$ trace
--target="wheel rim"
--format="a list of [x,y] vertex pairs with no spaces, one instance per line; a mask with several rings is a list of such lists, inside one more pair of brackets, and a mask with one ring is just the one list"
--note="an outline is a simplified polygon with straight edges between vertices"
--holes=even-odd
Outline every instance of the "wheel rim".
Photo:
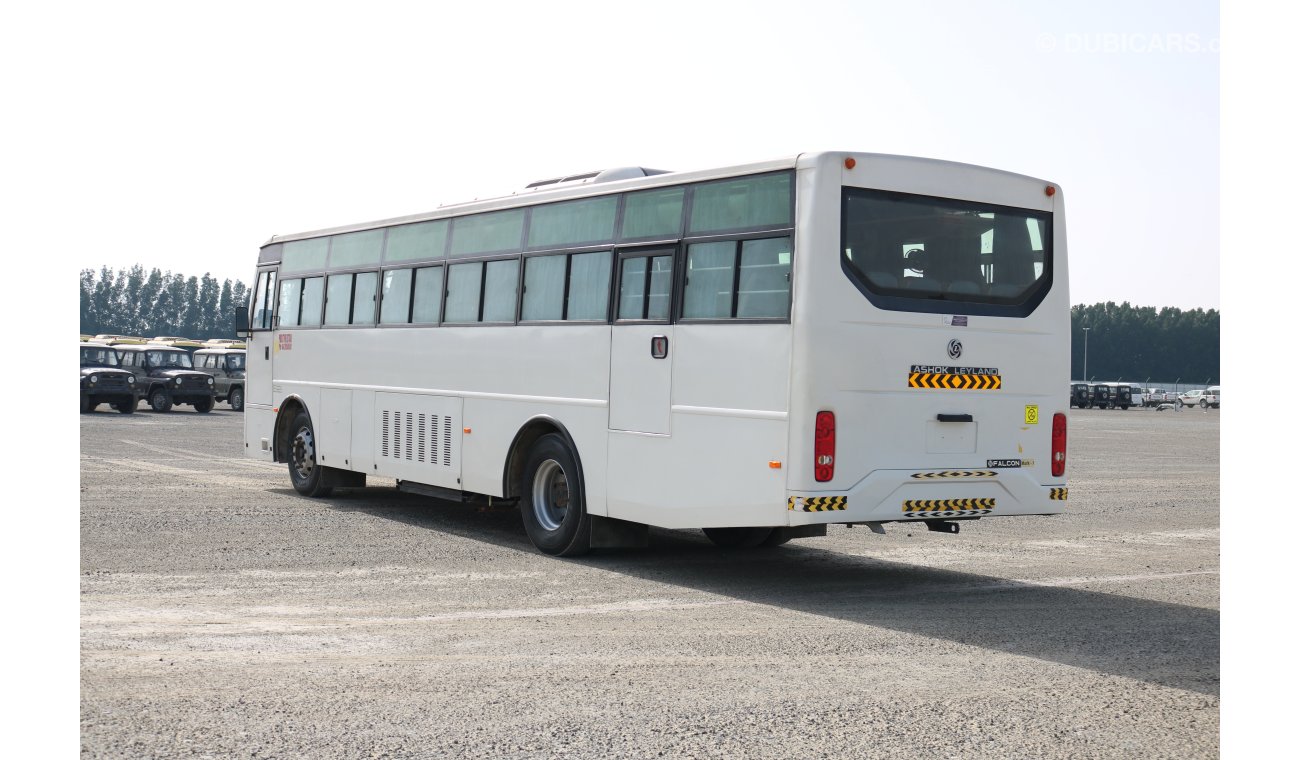
[[303,480],[309,479],[315,467],[314,454],[314,437],[312,431],[308,428],[303,428],[296,435],[293,442],[291,459],[294,472]]
[[232,406],[242,406],[242,391],[236,390],[231,393],[230,401]]
[[548,531],[558,530],[568,510],[570,497],[567,478],[562,467],[554,460],[546,460],[538,468],[533,480],[532,497],[533,513],[538,523]]
[[150,404],[153,409],[157,410],[161,410],[165,403],[165,394],[161,392],[155,392],[150,399]]

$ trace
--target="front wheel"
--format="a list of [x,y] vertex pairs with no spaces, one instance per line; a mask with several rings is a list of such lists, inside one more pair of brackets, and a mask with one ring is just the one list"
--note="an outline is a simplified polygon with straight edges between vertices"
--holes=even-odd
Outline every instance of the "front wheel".
[[133,399],[132,401],[126,401],[113,404],[113,408],[122,414],[133,414],[136,410],[136,403]]
[[324,484],[324,468],[317,464],[314,431],[310,418],[305,411],[299,411],[292,422],[288,467],[292,485],[298,493],[311,497],[328,497],[332,491],[332,487]]
[[244,395],[242,387],[236,387],[231,389],[228,398],[228,402],[233,411],[243,411],[244,405]]
[[91,405],[89,398],[83,396],[80,400],[80,413],[84,414],[89,413],[93,410],[96,405]]
[[207,413],[212,410],[214,403],[213,399],[210,397],[199,399],[192,402],[196,412],[201,413]]
[[173,405],[172,400],[164,388],[156,388],[149,394],[149,405],[153,411],[161,413],[170,411]]
[[547,434],[538,439],[530,450],[523,471],[520,490],[520,509],[525,529],[532,543],[543,553],[556,556],[578,556],[586,553],[590,546],[591,521],[586,511],[577,456],[559,434]]

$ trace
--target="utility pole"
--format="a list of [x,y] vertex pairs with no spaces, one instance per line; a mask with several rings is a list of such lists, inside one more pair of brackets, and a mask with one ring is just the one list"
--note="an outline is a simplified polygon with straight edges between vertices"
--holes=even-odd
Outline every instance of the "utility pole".
[[1085,381],[1088,381],[1087,364],[1088,342],[1088,331],[1092,328],[1088,327],[1083,327],[1082,330],[1084,331],[1085,339],[1084,366],[1084,373],[1083,373]]

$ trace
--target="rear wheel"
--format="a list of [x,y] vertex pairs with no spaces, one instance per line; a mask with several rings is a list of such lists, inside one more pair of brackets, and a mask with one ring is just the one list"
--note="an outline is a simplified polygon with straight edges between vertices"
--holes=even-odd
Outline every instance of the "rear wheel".
[[731,528],[706,528],[702,530],[714,545],[724,548],[752,548],[762,545],[771,538],[774,532],[772,528],[750,527],[733,527]]
[[244,393],[242,387],[236,387],[231,389],[228,399],[230,407],[235,411],[242,411],[244,407]]
[[332,491],[332,487],[324,484],[324,468],[318,465],[316,459],[316,447],[313,427],[309,417],[305,411],[299,411],[295,417],[290,428],[291,435],[288,460],[288,467],[292,485],[300,494],[311,497],[327,497]]
[[209,397],[196,400],[192,403],[197,413],[209,413],[213,407],[214,403],[212,398]]
[[150,407],[153,411],[161,413],[171,411],[173,404],[171,399],[164,388],[155,388],[149,395],[148,399]]
[[125,401],[113,404],[114,409],[123,414],[133,414],[136,410],[136,401]]
[[520,488],[520,509],[525,529],[532,543],[544,553],[556,556],[578,556],[586,553],[590,546],[591,521],[586,511],[577,456],[562,437],[556,434],[547,434],[538,439],[530,450],[524,468]]
[[1206,399],[1201,399],[1199,403],[1200,407],[1204,409],[1208,407],[1208,403]]

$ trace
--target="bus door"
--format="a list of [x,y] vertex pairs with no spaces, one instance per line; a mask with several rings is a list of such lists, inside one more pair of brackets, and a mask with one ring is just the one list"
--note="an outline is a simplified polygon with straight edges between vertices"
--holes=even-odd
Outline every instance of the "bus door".
[[670,323],[674,248],[620,250],[615,321],[612,332],[609,403],[609,426],[611,430],[659,434],[669,434],[673,350],[673,327]]
[[247,348],[245,376],[247,385],[245,392],[247,404],[270,406],[273,402],[272,396],[273,358],[277,350],[274,313],[275,308],[277,272],[274,268],[259,271],[252,299],[250,314],[250,337]]

